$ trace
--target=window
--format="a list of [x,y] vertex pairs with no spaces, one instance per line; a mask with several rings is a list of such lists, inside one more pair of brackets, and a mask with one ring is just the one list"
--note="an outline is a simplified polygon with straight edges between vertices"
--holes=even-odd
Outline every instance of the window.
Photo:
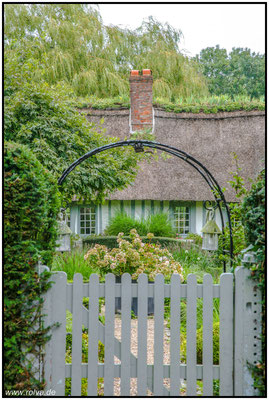
[[185,206],[176,206],[174,209],[174,226],[176,230],[177,233],[182,234],[188,234],[190,231],[190,208]]
[[95,234],[96,230],[96,218],[95,207],[83,207],[81,208],[80,209],[80,234],[86,234],[90,235]]

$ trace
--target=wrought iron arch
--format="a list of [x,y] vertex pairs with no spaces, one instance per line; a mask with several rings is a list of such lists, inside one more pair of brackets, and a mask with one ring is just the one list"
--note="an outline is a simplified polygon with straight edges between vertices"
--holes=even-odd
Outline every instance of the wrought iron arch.
[[[209,186],[213,194],[220,213],[222,228],[222,232],[224,232],[224,221],[221,203],[222,202],[226,210],[228,219],[228,224],[230,235],[230,253],[231,265],[232,267],[233,253],[233,242],[231,220],[230,211],[223,192],[215,178],[203,164],[190,155],[183,151],[174,147],[166,145],[161,143],[144,140],[128,140],[126,141],[121,141],[99,147],[85,154],[74,162],[66,169],[58,180],[58,184],[61,185],[65,179],[72,171],[74,169],[85,160],[101,152],[115,148],[125,146],[133,146],[136,152],[140,152],[144,151],[144,147],[148,147],[163,151],[179,158],[186,162],[199,172]],[[227,270],[224,262],[224,272]]]

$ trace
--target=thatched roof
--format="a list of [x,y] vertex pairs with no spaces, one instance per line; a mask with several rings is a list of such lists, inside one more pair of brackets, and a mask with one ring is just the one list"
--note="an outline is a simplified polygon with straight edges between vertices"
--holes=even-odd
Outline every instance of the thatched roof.
[[[233,158],[233,151],[238,157],[238,164],[241,169],[240,174],[247,183],[248,178],[255,179],[264,164],[265,154],[265,113],[261,111],[251,111],[225,112],[214,114],[191,114],[187,113],[177,114],[163,111],[155,107],[155,126],[154,131],[157,142],[171,145],[188,153],[201,162],[214,176],[222,188],[226,187],[225,197],[227,201],[235,201],[235,197],[227,182],[232,178],[230,173],[236,170]],[[158,162],[143,163],[134,184],[122,191],[116,191],[109,199],[130,200],[193,200],[197,201],[214,199],[207,184],[196,170],[183,161],[172,156],[166,162],[160,158]],[[104,118],[103,128],[106,128],[106,135],[117,136],[120,140],[129,139],[129,110],[85,110],[89,120],[98,123],[99,119]]]

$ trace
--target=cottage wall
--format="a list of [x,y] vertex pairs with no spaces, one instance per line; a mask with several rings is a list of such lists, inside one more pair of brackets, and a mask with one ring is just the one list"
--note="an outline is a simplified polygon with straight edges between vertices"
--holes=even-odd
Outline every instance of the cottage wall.
[[[203,205],[203,202],[184,202],[148,200],[107,200],[102,204],[97,205],[89,204],[79,205],[74,202],[70,209],[70,219],[68,224],[74,233],[84,236],[88,236],[90,234],[81,235],[80,224],[80,209],[86,207],[93,206],[95,211],[95,225],[94,234],[103,234],[111,219],[119,212],[124,212],[136,219],[146,218],[151,215],[162,212],[167,214],[173,224],[174,218],[174,207],[177,205],[181,205],[188,206],[190,210],[189,232],[201,235],[201,231],[206,221],[206,211]],[[218,210],[216,210],[215,221],[220,228],[222,227],[220,215]],[[227,218],[225,210],[223,208],[224,222],[227,223]]]

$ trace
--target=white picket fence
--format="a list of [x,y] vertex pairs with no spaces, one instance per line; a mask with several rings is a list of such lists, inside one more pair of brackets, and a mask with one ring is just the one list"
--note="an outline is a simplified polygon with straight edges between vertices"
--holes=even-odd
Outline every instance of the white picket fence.
[[[146,396],[148,388],[155,396],[179,396],[181,382],[186,381],[186,396],[197,396],[197,380],[203,380],[203,396],[213,396],[213,380],[219,380],[220,396],[250,396],[255,395],[250,374],[246,362],[256,363],[260,357],[260,293],[248,276],[250,271],[240,266],[234,274],[226,273],[221,275],[220,284],[213,284],[211,275],[205,274],[202,284],[198,284],[195,274],[188,275],[187,284],[181,284],[179,275],[173,275],[170,284],[165,284],[163,275],[157,275],[154,284],[149,285],[146,274],[140,275],[137,283],[132,283],[130,274],[123,274],[121,283],[115,283],[115,275],[108,274],[104,283],[100,283],[97,275],[91,275],[89,283],[84,283],[81,274],[75,274],[73,283],[68,283],[65,272],[56,272],[51,279],[55,282],[46,295],[44,305],[45,327],[59,322],[59,326],[53,328],[51,340],[46,344],[44,360],[42,366],[46,383],[46,389],[54,389],[57,396],[65,396],[65,378],[71,378],[71,396],[81,396],[81,378],[87,378],[88,396],[97,396],[97,378],[104,378],[104,396],[114,396],[114,378],[120,378],[121,396],[130,396],[130,378],[137,378],[137,396]],[[154,297],[154,365],[147,365],[147,309],[148,297]],[[196,365],[196,344],[197,298],[203,298],[203,365]],[[187,300],[187,336],[186,365],[180,362],[180,300],[183,298]],[[170,298],[170,365],[163,364],[164,306],[164,298]],[[138,353],[136,358],[130,351],[131,335],[131,297],[138,297]],[[219,365],[213,365],[213,298],[219,298],[219,318],[220,322],[219,345]],[[66,364],[66,310],[72,312],[72,364]],[[114,337],[115,306],[115,297],[121,297],[121,342]],[[82,363],[82,327],[88,328],[89,341],[88,350],[88,363]],[[99,321],[99,298],[105,298],[105,325]],[[98,340],[105,345],[105,363],[98,363]],[[83,306],[83,298],[89,298],[89,309]],[[164,386],[164,378],[169,378],[171,387]],[[120,360],[120,364],[114,363],[114,355]]]

